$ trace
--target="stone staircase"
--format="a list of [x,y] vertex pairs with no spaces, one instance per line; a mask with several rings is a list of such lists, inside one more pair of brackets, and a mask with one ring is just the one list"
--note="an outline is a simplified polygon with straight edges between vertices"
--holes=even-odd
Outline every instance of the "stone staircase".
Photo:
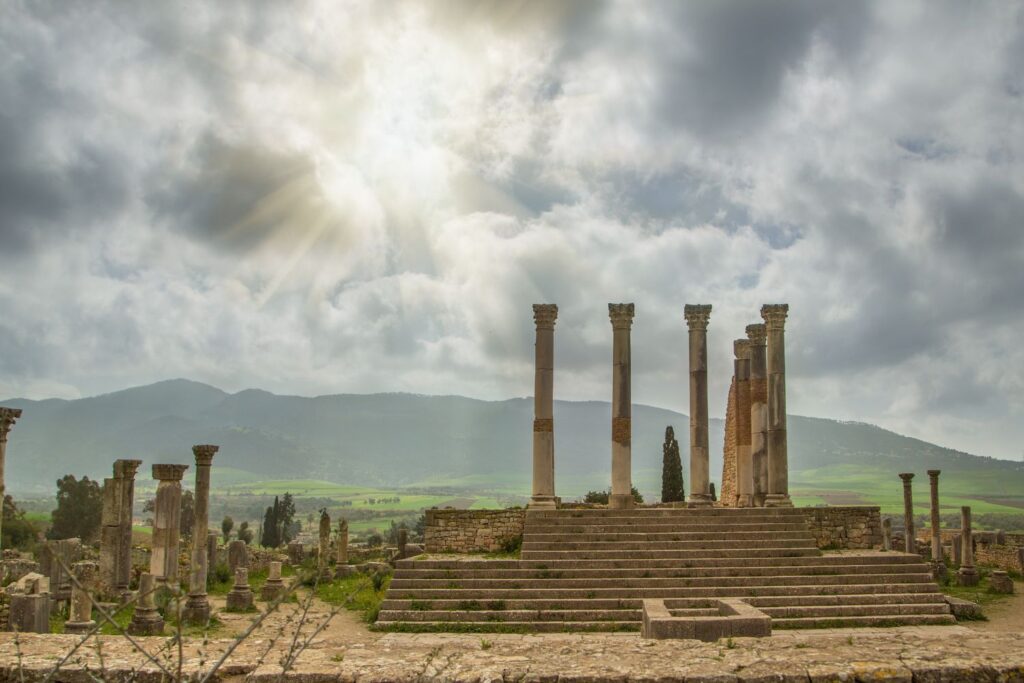
[[707,616],[717,613],[716,598],[740,598],[770,616],[774,629],[935,624],[955,623],[922,558],[897,552],[871,552],[825,555],[818,550],[799,510],[778,508],[730,509],[643,508],[628,510],[603,509],[528,511],[520,560],[454,559],[400,560],[376,623],[381,629],[413,631],[639,631],[643,598],[662,598],[673,615]]

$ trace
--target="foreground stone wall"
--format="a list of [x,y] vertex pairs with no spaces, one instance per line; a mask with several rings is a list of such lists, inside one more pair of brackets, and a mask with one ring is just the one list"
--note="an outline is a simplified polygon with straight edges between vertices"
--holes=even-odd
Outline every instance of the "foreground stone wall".
[[819,548],[840,549],[868,549],[880,546],[882,541],[880,507],[875,506],[840,506],[835,507],[823,507],[801,508],[811,531],[815,537]]
[[426,511],[425,544],[425,551],[429,553],[454,552],[458,553],[481,552],[494,552],[501,549],[503,543],[508,539],[522,536],[526,509],[490,510],[474,510],[432,509]]

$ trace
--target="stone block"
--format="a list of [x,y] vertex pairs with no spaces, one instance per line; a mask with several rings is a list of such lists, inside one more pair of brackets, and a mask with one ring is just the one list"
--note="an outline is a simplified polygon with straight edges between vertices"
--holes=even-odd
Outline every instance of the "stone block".
[[22,594],[15,594],[10,596],[9,613],[9,626],[10,630],[26,633],[49,633],[50,597],[48,593]]
[[674,616],[663,599],[643,599],[643,614],[642,637],[656,639],[693,639],[712,642],[721,638],[736,637],[766,637],[771,635],[771,618],[759,610],[738,599],[727,598],[716,601],[719,611],[719,616]]
[[982,611],[980,605],[976,603],[962,599],[950,596],[945,596],[945,600],[949,606],[954,617],[958,620],[976,620],[982,618]]
[[1012,594],[1014,590],[1013,582],[1006,571],[997,570],[992,572],[989,577],[989,588],[991,592],[1003,594]]

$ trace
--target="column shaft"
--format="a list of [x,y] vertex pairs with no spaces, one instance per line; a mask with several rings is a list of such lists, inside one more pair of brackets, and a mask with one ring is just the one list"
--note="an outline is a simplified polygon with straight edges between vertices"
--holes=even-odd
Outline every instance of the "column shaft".
[[736,384],[737,390],[736,394],[737,412],[736,422],[737,436],[736,463],[736,506],[741,507],[751,507],[753,503],[754,480],[753,475],[751,425],[751,391],[750,374],[751,358],[750,343],[746,338],[734,341]]
[[117,459],[114,464],[114,474],[120,488],[118,503],[119,507],[118,520],[118,528],[119,532],[117,542],[115,587],[119,597],[128,595],[132,572],[131,559],[132,537],[132,526],[134,495],[134,482],[137,471],[142,461],[134,459]]
[[766,326],[762,324],[753,324],[746,327],[750,347],[751,454],[753,485],[752,504],[759,507],[764,505],[768,487],[767,434],[767,389],[766,356]]
[[961,563],[958,572],[958,583],[963,586],[975,586],[979,581],[979,575],[974,565],[974,556],[971,511],[970,506],[962,506],[961,511]]
[[710,493],[708,389],[707,380],[707,329],[712,309],[711,305],[693,305],[687,304],[683,310],[688,326],[690,413],[690,506],[708,506],[712,502]]
[[205,624],[210,616],[210,607],[206,588],[210,559],[208,555],[209,507],[210,484],[212,460],[220,447],[213,445],[195,445],[193,449],[196,467],[194,499],[194,514],[189,595],[183,617],[187,622],[195,624]]
[[628,508],[633,506],[631,475],[631,362],[630,333],[634,312],[634,304],[609,304],[609,314],[613,328],[612,446],[612,482],[609,506],[615,508]]
[[930,511],[932,566],[934,575],[938,578],[945,577],[946,571],[943,559],[939,502],[938,483],[938,478],[941,472],[940,470],[927,470],[930,481]]
[[762,305],[761,313],[766,325],[767,344],[766,353],[767,395],[767,421],[768,492],[765,503],[769,506],[792,506],[788,491],[788,454],[786,414],[785,359],[784,323],[788,314],[788,304]]
[[[8,435],[16,421],[22,415],[22,410],[3,407],[0,407],[0,505],[5,498],[5,473],[6,451],[8,439]],[[0,514],[0,534],[2,534],[2,514]]]
[[903,482],[904,506],[905,548],[905,553],[916,553],[915,534],[913,512],[912,489],[911,481],[915,475],[912,473],[901,473],[899,475]]
[[178,581],[178,549],[180,532],[181,478],[189,465],[153,464],[153,477],[158,480],[154,509],[154,520],[150,571],[159,582],[174,584]]
[[555,304],[533,304],[536,327],[535,362],[535,414],[533,426],[533,490],[529,508],[552,508],[556,506],[554,475],[553,396],[554,326],[558,310]]

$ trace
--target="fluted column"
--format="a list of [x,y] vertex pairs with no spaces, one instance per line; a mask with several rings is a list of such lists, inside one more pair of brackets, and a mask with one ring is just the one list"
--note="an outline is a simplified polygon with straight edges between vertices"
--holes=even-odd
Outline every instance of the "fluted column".
[[165,464],[153,464],[152,469],[153,476],[158,482],[154,507],[154,517],[150,571],[159,583],[176,584],[178,579],[178,549],[180,533],[181,487],[181,479],[189,465]]
[[609,314],[613,330],[612,455],[612,484],[608,507],[617,508],[629,508],[633,506],[631,475],[631,362],[630,333],[634,312],[634,304],[613,304],[609,303]]
[[737,507],[751,507],[753,503],[753,494],[754,486],[752,460],[750,371],[751,361],[750,342],[746,339],[739,339],[734,341],[736,389],[736,405],[737,409],[736,420],[737,440],[736,463],[736,490],[737,496],[736,503]]
[[751,454],[753,485],[753,506],[764,506],[768,487],[767,440],[766,328],[764,324],[752,324],[745,327],[750,345],[750,382]]
[[942,542],[940,524],[940,516],[938,486],[938,480],[941,470],[927,470],[930,481],[930,512],[931,534],[932,568],[934,575],[937,579],[946,577],[946,569],[943,559]]
[[905,553],[916,553],[915,533],[913,513],[912,486],[913,473],[900,473],[899,476],[902,480],[903,484],[905,540]]
[[766,325],[767,346],[766,352],[767,396],[767,435],[768,491],[764,505],[772,507],[792,507],[788,489],[788,454],[786,416],[785,360],[784,325],[788,312],[788,304],[767,304],[762,306],[761,313]]
[[192,544],[190,584],[188,599],[182,616],[187,623],[204,624],[210,619],[210,606],[206,589],[209,564],[207,537],[209,525],[209,511],[210,477],[213,458],[220,448],[215,445],[195,445],[193,449],[196,467],[194,499],[194,524],[192,534]]
[[688,327],[690,415],[690,506],[706,506],[712,503],[709,486],[709,426],[707,370],[707,328],[710,318],[712,306],[687,304],[684,309],[684,314]]
[[[17,420],[22,414],[22,410],[4,407],[0,407],[0,505],[5,498],[5,470],[6,450],[8,439],[8,435]],[[0,534],[2,534],[2,514],[0,514]]]
[[535,362],[535,387],[534,391],[535,415],[533,425],[533,493],[528,508],[556,508],[554,472],[553,399],[553,366],[554,354],[553,333],[558,311],[557,304],[533,304],[536,327]]

